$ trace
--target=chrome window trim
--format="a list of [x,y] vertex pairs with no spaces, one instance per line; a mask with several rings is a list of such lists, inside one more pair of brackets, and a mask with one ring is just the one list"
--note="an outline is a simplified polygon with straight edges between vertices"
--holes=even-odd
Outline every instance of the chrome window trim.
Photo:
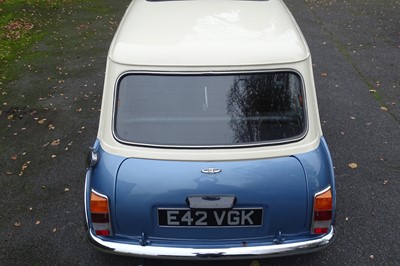
[[[119,75],[114,85],[112,116],[111,126],[112,135],[116,141],[122,144],[134,146],[153,148],[182,149],[224,149],[247,148],[267,146],[286,144],[296,142],[302,140],[307,136],[309,129],[308,109],[306,89],[304,79],[300,72],[296,70],[287,68],[282,69],[254,70],[244,71],[246,70],[234,71],[190,71],[186,72],[180,71],[127,71]],[[256,143],[237,144],[225,145],[170,145],[154,144],[140,143],[124,140],[118,137],[116,130],[116,111],[118,90],[118,86],[122,78],[128,75],[140,74],[143,75],[210,75],[243,74],[247,73],[251,74],[260,73],[273,73],[276,72],[291,72],[297,74],[301,81],[303,100],[305,126],[302,134],[297,137],[293,138]]]

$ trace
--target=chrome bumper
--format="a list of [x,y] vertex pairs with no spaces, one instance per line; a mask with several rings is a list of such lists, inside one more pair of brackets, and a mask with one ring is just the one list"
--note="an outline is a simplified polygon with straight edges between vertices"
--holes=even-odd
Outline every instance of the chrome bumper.
[[105,241],[97,237],[89,229],[88,238],[89,242],[97,249],[104,252],[139,257],[165,259],[215,259],[246,259],[261,258],[281,256],[286,256],[305,253],[314,252],[326,247],[333,242],[335,235],[334,227],[332,227],[329,233],[317,239],[300,242],[266,245],[262,246],[221,248],[196,248],[174,247],[155,246],[149,245],[145,246]]

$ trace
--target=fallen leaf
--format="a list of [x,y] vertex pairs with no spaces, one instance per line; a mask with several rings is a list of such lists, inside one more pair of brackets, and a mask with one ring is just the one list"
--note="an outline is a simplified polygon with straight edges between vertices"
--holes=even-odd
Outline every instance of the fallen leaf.
[[32,162],[28,161],[25,163],[24,164],[21,169],[22,171],[26,170],[28,166],[28,165]]
[[11,155],[11,160],[17,160],[18,158],[18,156],[16,155],[12,156]]
[[47,119],[46,120],[45,118],[40,120],[39,119],[38,124],[44,124]]
[[21,223],[19,222],[15,222],[14,226],[15,224],[15,227],[20,227],[21,225]]
[[381,108],[382,111],[388,111],[388,108],[383,106]]
[[352,169],[354,169],[358,168],[358,165],[356,163],[351,163],[347,165]]
[[321,74],[322,77],[327,77],[329,75],[327,73],[323,72]]
[[58,146],[60,143],[60,139],[58,139],[51,142],[52,147],[53,146]]
[[35,223],[35,225],[38,225],[42,222],[38,220],[37,220]]
[[55,128],[53,124],[51,124],[48,126],[49,130],[54,130]]
[[65,187],[64,192],[67,192],[71,189],[67,188],[66,188]]
[[78,27],[78,29],[84,29],[88,28],[88,25],[84,24],[80,24]]
[[370,93],[376,93],[376,90],[374,89],[369,90]]
[[22,167],[21,168],[21,172],[20,170],[19,176],[22,176],[24,172],[27,168],[28,166],[31,162],[29,161],[25,163],[24,163]]
[[12,175],[13,173],[9,171],[6,171],[5,174],[8,175]]

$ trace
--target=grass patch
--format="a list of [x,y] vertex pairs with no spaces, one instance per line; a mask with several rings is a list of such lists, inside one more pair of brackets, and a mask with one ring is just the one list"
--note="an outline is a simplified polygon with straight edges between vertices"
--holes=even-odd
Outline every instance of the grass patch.
[[85,0],[0,0],[0,74],[0,79],[2,83],[15,79],[18,72],[16,63],[22,58],[30,54],[32,45],[43,39],[46,34],[46,29],[57,23],[58,16],[66,6],[79,2],[83,2]]
[[[31,108],[40,108],[41,104],[38,100],[39,97],[48,96],[49,85],[42,83],[44,67],[47,63],[45,59],[48,51],[40,51],[34,46],[41,42],[55,30],[59,27],[61,17],[67,17],[71,9],[75,7],[78,3],[88,2],[88,0],[0,0],[0,119],[0,136],[3,136],[3,142],[0,146],[1,153],[10,148],[5,141],[5,136],[10,133],[12,125],[21,120],[19,124],[22,127],[26,127],[24,119],[13,117],[14,110],[23,110]],[[33,77],[27,82],[21,83],[21,75]],[[32,63],[36,64],[40,62],[39,66],[33,66]],[[19,82],[17,86],[15,82]]]
[[[53,139],[66,138],[65,134],[78,131],[86,122],[87,117],[98,117],[100,97],[93,97],[100,94],[108,45],[117,26],[116,20],[122,15],[122,9],[107,0],[38,0],[34,1],[8,0],[0,0],[0,70],[0,152],[7,161],[0,164],[2,170],[18,174],[21,167],[9,158],[13,156],[36,148]],[[48,128],[48,124],[54,124],[56,128],[54,132]],[[44,118],[48,120],[42,126],[37,123]],[[45,161],[44,159],[35,157],[28,160]],[[82,124],[75,128],[75,123]],[[64,123],[71,123],[67,127]],[[51,135],[58,131],[58,135]]]

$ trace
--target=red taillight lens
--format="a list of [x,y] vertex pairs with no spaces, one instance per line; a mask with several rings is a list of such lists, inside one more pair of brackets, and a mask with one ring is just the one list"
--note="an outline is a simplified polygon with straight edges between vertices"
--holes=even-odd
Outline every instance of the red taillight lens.
[[94,230],[97,235],[102,236],[107,236],[111,234],[111,226],[109,212],[109,203],[107,197],[96,192],[92,191],[90,199],[90,209],[92,225]]
[[100,236],[109,236],[110,235],[110,231],[108,230],[96,230],[96,234]]
[[314,234],[325,234],[329,232],[329,229],[327,228],[315,228],[314,230]]
[[332,218],[332,211],[314,211],[314,221],[322,221],[331,220]]
[[92,222],[95,223],[108,223],[109,221],[109,219],[108,214],[97,213],[93,213],[91,214]]
[[318,193],[314,196],[313,217],[312,225],[311,229],[312,233],[317,234],[325,234],[329,232],[331,225],[332,221],[333,201],[332,192],[330,187]]

